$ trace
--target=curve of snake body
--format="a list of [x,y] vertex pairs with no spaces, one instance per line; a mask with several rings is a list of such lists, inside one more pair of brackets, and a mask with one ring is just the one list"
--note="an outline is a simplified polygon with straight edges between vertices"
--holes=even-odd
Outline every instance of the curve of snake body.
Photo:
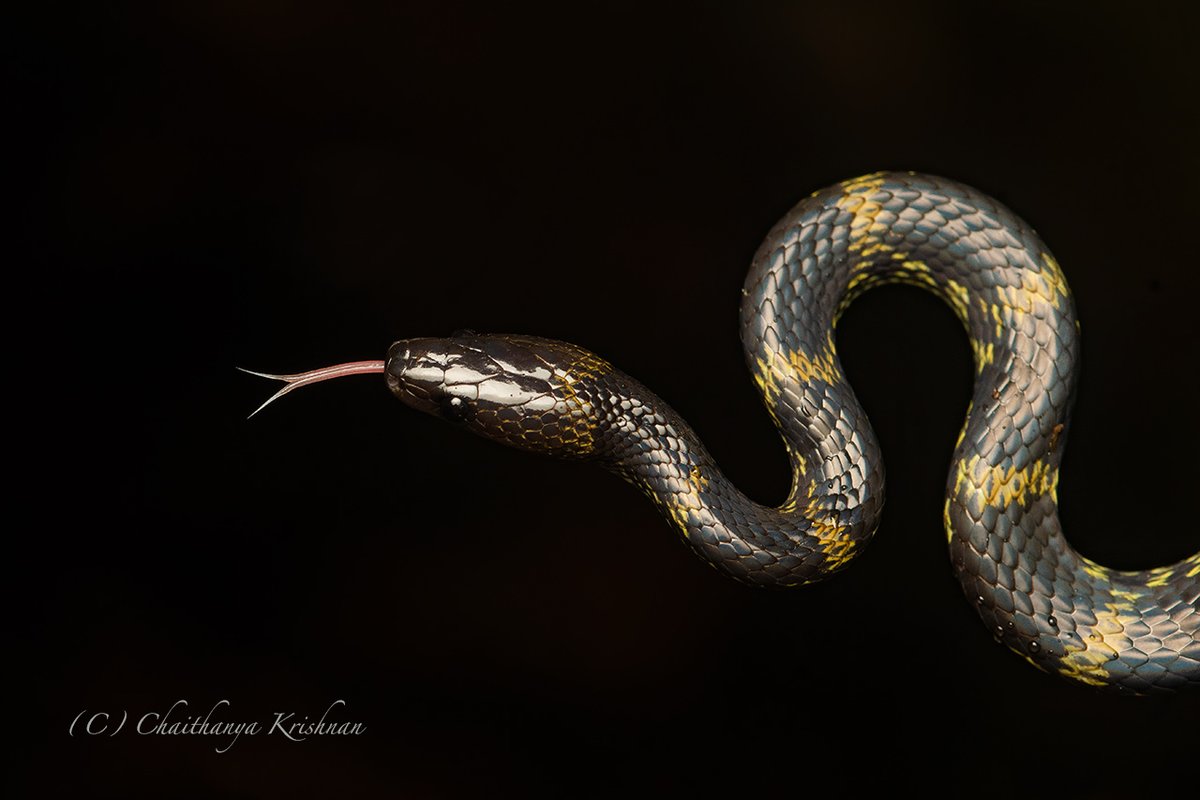
[[[875,437],[843,374],[832,336],[839,315],[853,299],[871,286],[900,282],[928,289],[948,303],[966,328],[974,355],[976,374],[972,400],[950,464],[943,523],[954,570],[967,597],[997,639],[1041,669],[1096,686],[1123,688],[1141,693],[1200,686],[1200,553],[1163,568],[1132,572],[1107,569],[1078,554],[1064,538],[1058,518],[1057,487],[1079,362],[1079,328],[1066,280],[1055,259],[1030,226],[994,200],[962,184],[913,173],[875,173],[820,190],[794,208],[771,230],[756,255],[743,289],[742,338],[751,372],[788,447],[796,476],[788,500],[778,509],[757,509],[749,535],[730,536],[728,514],[714,514],[716,527],[688,526],[687,539],[703,550],[744,549],[737,572],[757,583],[759,572],[775,574],[763,582],[802,583],[846,565],[875,530],[883,501],[882,467]],[[773,531],[801,529],[809,554],[792,550],[781,559],[770,558]],[[782,571],[778,565],[799,558],[797,568]]]

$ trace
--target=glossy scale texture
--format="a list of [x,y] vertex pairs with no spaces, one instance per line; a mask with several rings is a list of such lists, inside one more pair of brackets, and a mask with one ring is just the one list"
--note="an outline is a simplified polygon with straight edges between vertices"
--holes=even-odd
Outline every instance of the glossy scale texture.
[[1078,329],[1069,289],[1056,261],[1031,228],[993,199],[953,181],[911,173],[876,173],[828,187],[800,203],[770,231],[754,259],[742,292],[741,329],[748,365],[769,412],[784,438],[794,473],[789,497],[776,509],[752,502],[724,477],[686,421],[643,385],[582,348],[545,339],[504,335],[404,340],[393,345],[388,357],[388,384],[401,400],[505,444],[560,456],[594,459],[641,488],[701,556],[743,583],[784,588],[817,581],[847,566],[875,532],[882,511],[884,478],[877,440],[842,371],[833,339],[837,317],[852,299],[872,286],[903,281],[932,291],[949,303],[966,328],[975,357],[976,381],[966,421],[951,460],[944,517],[951,562],[964,591],[996,639],[1040,668],[1090,685],[1142,693],[1200,687],[1200,554],[1154,571],[1122,572],[1101,567],[1074,552],[1059,528],[1056,493],[1079,360]]

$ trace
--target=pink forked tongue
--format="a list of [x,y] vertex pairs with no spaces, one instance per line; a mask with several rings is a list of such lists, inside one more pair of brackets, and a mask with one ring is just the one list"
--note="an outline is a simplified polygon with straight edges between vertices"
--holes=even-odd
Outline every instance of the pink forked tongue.
[[296,374],[281,375],[257,372],[237,367],[241,371],[257,376],[285,382],[284,386],[250,414],[248,418],[252,417],[272,402],[296,389],[323,381],[350,375],[361,374],[384,373],[386,361],[359,361],[345,363]]

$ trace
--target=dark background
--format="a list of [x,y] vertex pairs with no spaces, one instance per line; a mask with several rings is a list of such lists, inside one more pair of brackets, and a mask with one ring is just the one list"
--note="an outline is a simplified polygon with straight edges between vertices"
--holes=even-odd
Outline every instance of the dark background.
[[[503,450],[407,410],[367,377],[311,388],[245,421],[274,385],[233,370],[299,371],[340,361],[382,357],[392,339],[468,328],[563,337],[595,350],[654,388],[694,424],[728,474],[756,500],[780,501],[789,483],[784,454],[746,374],[736,332],[738,289],[760,237],[794,202],[820,186],[880,168],[913,169],[951,176],[994,194],[1037,226],[1065,269],[1082,315],[1085,374],[1060,490],[1065,528],[1084,554],[1115,567],[1155,566],[1195,552],[1195,307],[1198,78],[1191,18],[1170,7],[1008,3],[995,7],[683,4],[670,11],[591,4],[535,14],[498,5],[220,3],[80,11],[20,20],[7,31],[14,72],[9,343],[14,529],[8,532],[12,654],[32,674],[20,689],[31,709],[9,780],[128,795],[205,791],[232,796],[326,793],[437,797],[610,787],[757,786],[802,793],[818,775],[851,785],[949,785],[960,794],[1058,794],[1086,784],[1089,796],[1194,791],[1198,698],[1132,700],[1099,695],[1039,673],[994,644],[951,578],[941,525],[943,483],[973,377],[968,345],[949,309],[915,289],[885,288],[860,299],[838,329],[843,363],[883,441],[890,501],[877,539],[851,570],[824,584],[790,594],[753,592],[719,576],[690,554],[638,493],[599,470]],[[293,743],[260,734],[219,755],[204,737],[69,737],[68,724],[81,711],[162,711],[182,697],[199,713],[223,697],[233,704],[221,719],[268,721],[276,710],[315,715],[340,697],[365,736]]]

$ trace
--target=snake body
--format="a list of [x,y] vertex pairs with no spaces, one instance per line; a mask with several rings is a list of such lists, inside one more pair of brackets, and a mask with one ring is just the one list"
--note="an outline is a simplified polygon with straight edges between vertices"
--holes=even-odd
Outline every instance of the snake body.
[[900,282],[928,289],[950,305],[966,329],[974,354],[976,378],[966,420],[953,452],[944,505],[944,525],[953,569],[966,595],[995,639],[1042,670],[1098,687],[1145,693],[1200,687],[1200,554],[1163,568],[1133,572],[1109,570],[1078,554],[1064,538],[1057,514],[1057,487],[1079,362],[1079,329],[1066,279],[1049,250],[1026,223],[987,195],[945,179],[909,173],[874,173],[815,192],[775,224],[756,254],[742,290],[741,333],[748,365],[768,411],[786,443],[794,478],[785,503],[771,508],[750,500],[723,475],[691,427],[660,398],[601,358],[575,345],[535,337],[465,334],[443,339],[407,339],[392,344],[385,367],[389,386],[399,399],[501,443],[554,455],[595,460],[642,489],[699,555],[740,581],[758,586],[787,587],[814,582],[846,567],[864,548],[879,524],[884,500],[883,468],[876,437],[842,370],[833,336],[838,317],[853,299],[872,286]]

